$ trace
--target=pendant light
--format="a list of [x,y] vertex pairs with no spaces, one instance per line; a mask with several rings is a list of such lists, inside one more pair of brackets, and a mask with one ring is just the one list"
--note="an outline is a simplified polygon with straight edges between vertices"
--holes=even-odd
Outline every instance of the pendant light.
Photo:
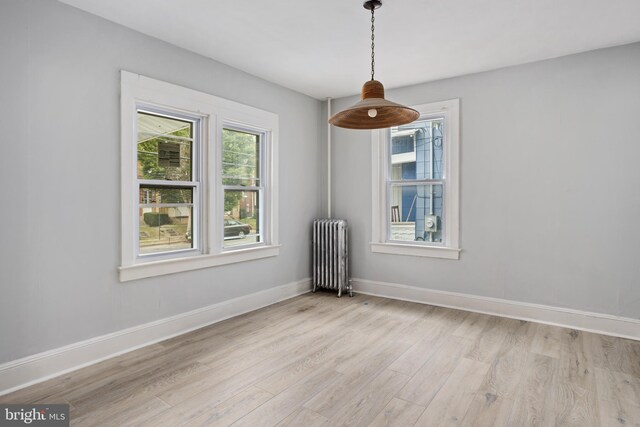
[[352,129],[379,129],[406,124],[418,119],[419,113],[413,109],[384,99],[384,87],[381,82],[374,79],[375,65],[375,45],[374,40],[375,20],[374,13],[383,3],[379,0],[368,0],[363,3],[364,8],[371,11],[371,79],[362,86],[361,101],[335,114],[329,119],[329,123],[335,126]]

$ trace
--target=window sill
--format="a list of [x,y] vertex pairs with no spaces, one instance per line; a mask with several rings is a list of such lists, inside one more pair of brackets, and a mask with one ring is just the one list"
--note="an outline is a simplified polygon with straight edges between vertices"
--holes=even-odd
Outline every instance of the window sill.
[[409,244],[389,243],[375,243],[370,243],[372,252],[377,253],[383,253],[397,255],[402,255],[424,257],[441,258],[446,259],[459,260],[461,249],[456,248],[442,247],[426,246]]
[[201,255],[176,259],[154,261],[119,267],[119,281],[123,282],[192,270],[218,266],[270,257],[278,256],[280,245],[272,245],[235,250],[213,255]]

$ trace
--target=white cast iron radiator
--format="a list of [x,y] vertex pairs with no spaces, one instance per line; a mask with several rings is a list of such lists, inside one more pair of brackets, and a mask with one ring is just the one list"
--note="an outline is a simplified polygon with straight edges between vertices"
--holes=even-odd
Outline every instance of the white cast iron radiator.
[[354,296],[349,276],[348,241],[348,228],[346,220],[324,219],[316,219],[313,224],[313,293],[319,287],[328,289],[337,290],[339,298],[343,292],[348,291],[350,296]]

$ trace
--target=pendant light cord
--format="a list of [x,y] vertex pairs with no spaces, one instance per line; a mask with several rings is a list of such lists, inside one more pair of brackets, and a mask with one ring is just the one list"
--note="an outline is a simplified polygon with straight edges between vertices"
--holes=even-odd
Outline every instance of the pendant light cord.
[[374,32],[375,28],[374,24],[375,20],[374,13],[375,7],[372,7],[371,10],[371,80],[374,80],[375,64],[375,44],[374,39],[375,41]]

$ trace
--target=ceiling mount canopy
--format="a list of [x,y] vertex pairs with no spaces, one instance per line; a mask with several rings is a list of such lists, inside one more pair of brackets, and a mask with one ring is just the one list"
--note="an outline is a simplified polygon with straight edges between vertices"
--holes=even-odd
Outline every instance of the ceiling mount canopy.
[[376,129],[392,127],[409,123],[419,118],[419,113],[413,109],[384,99],[384,86],[374,78],[375,74],[375,18],[374,13],[383,3],[379,0],[368,0],[363,3],[364,8],[371,11],[371,79],[362,86],[361,101],[335,114],[329,119],[329,123],[335,126],[352,129]]

